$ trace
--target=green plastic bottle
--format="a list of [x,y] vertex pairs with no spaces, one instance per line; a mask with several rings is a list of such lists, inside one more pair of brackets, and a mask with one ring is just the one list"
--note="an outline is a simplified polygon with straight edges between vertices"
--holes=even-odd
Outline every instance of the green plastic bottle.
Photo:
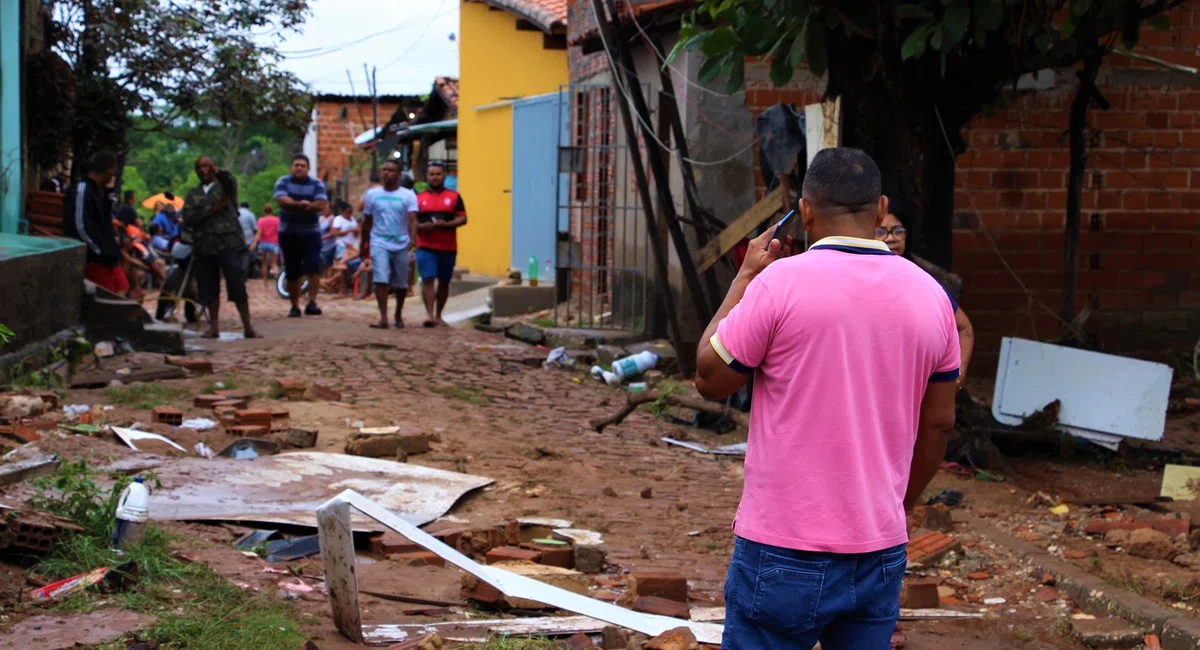
[[536,256],[530,256],[528,264],[528,273],[529,285],[533,287],[538,286],[538,275],[539,271],[538,266],[538,262]]

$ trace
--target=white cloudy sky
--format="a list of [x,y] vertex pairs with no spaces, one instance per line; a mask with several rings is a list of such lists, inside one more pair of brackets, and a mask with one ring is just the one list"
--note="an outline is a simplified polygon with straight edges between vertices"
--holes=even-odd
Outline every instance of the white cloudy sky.
[[363,64],[377,67],[376,77],[379,94],[420,94],[429,92],[436,75],[458,76],[458,54],[456,41],[451,40],[451,35],[457,35],[459,0],[310,0],[312,13],[301,33],[288,35],[279,47],[288,55],[284,66],[321,93],[351,94],[351,85],[346,73],[348,68],[353,79],[353,90],[360,95],[368,95]]

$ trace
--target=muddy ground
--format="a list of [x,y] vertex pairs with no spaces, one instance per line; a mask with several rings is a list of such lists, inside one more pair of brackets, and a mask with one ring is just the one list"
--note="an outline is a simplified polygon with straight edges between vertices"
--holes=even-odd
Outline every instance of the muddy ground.
[[[155,395],[183,409],[185,417],[212,416],[191,406],[191,397],[219,380],[256,393],[255,407],[288,409],[294,425],[320,430],[316,451],[340,453],[355,421],[371,426],[402,424],[441,436],[430,453],[410,457],[408,462],[489,477],[496,483],[464,498],[450,513],[456,523],[495,524],[521,516],[557,517],[605,534],[612,572],[666,568],[687,574],[696,604],[718,604],[733,540],[730,526],[741,492],[743,469],[740,460],[707,456],[662,445],[663,435],[712,442],[717,437],[641,411],[598,435],[586,421],[615,411],[623,393],[570,373],[529,367],[510,359],[539,352],[501,336],[461,328],[373,331],[367,313],[339,314],[335,302],[322,318],[287,320],[270,313],[260,320],[265,340],[206,343],[191,356],[212,360],[218,372],[212,376],[155,382]],[[958,564],[926,572],[954,589],[966,608],[988,614],[982,621],[902,623],[908,649],[1082,648],[1062,633],[1074,604],[1060,598],[1035,597],[1043,581],[999,547],[959,523],[954,534],[967,546]],[[1017,532],[1057,518],[1029,497],[1039,491],[1062,496],[1157,491],[1161,469],[1088,455],[1069,459],[1013,458],[1004,483],[987,483],[940,473],[931,489],[952,488],[966,493],[963,507]],[[294,600],[303,627],[322,649],[355,647],[335,632],[320,584],[320,557],[276,565],[240,554],[231,544],[246,528],[225,524],[167,524],[191,553],[239,586],[276,594],[282,579],[315,587]],[[360,589],[459,602],[459,571],[411,566],[360,553]],[[1145,585],[1157,572],[1186,570],[1127,557],[1066,531],[1044,544],[1096,552],[1080,564],[1129,584],[1128,572]],[[341,402],[287,402],[267,398],[272,380],[286,377],[328,383],[344,393]],[[363,596],[362,604],[365,623],[426,622],[437,619],[414,611],[425,607]],[[95,457],[134,456],[111,441],[71,439],[53,444],[66,457],[86,451]],[[110,423],[149,422],[149,410],[135,404],[115,404],[102,414]],[[1196,416],[1172,423],[1168,443],[1200,447]],[[202,439],[216,450],[232,439],[221,433],[183,434],[159,428],[188,448]],[[112,391],[72,390],[64,403],[111,404]],[[966,573],[988,571],[986,580],[967,580]],[[982,605],[983,598],[1005,598],[1003,605]],[[1087,509],[1073,509],[1070,518],[1085,519]],[[311,578],[280,575],[281,567]],[[987,385],[976,382],[974,392],[987,395]]]

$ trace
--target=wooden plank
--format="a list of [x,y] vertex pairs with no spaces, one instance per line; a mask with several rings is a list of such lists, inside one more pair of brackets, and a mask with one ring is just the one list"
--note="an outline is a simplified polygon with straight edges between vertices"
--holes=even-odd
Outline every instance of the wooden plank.
[[781,187],[777,187],[732,222],[719,234],[699,251],[696,260],[696,267],[698,274],[708,270],[761,224],[778,213],[784,199]]
[[352,641],[361,644],[364,640],[358,598],[353,537],[351,532],[350,504],[338,498],[323,505],[316,512],[320,547],[326,582],[335,625],[340,632]]

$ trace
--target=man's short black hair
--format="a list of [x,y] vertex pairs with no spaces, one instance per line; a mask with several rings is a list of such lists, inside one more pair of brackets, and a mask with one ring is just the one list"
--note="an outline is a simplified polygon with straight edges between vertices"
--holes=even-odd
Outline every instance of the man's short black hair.
[[855,148],[841,147],[824,149],[816,153],[805,174],[802,190],[802,197],[819,208],[848,208],[858,211],[877,203],[882,193],[881,173],[873,159],[863,151]]
[[103,150],[93,153],[87,162],[87,169],[89,173],[102,173],[111,171],[115,171],[117,164],[117,158],[112,152]]
[[293,164],[296,160],[302,160],[311,167],[311,163],[309,158],[306,154],[300,153],[296,153],[298,154],[293,155],[292,160]]
[[164,192],[163,195],[168,201],[174,201],[175,197],[175,195],[171,192]]
[[134,199],[136,195],[134,190],[126,190],[123,194],[123,200],[130,200]]
[[386,165],[393,165],[397,167],[398,171],[403,171],[403,166],[399,160],[393,158],[393,159],[384,160],[381,166]]
[[446,169],[446,165],[443,161],[439,160],[432,160],[427,163],[427,169],[436,167],[440,168],[444,171]]
[[248,202],[244,201],[240,203],[240,207],[243,208],[249,209],[250,205]]

